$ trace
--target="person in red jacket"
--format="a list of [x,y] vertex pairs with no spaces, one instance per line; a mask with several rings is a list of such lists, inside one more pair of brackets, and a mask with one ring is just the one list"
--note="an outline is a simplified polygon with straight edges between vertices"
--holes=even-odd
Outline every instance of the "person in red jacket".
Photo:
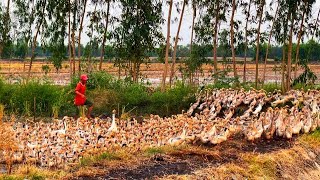
[[[77,107],[80,106],[86,105],[88,107],[87,118],[91,118],[91,114],[93,107],[93,103],[87,99],[85,94],[86,90],[86,85],[88,78],[89,77],[85,74],[83,74],[80,76],[80,80],[76,87],[75,92],[75,96],[74,103]],[[79,112],[76,113],[79,114]],[[77,109],[79,109],[78,107]]]

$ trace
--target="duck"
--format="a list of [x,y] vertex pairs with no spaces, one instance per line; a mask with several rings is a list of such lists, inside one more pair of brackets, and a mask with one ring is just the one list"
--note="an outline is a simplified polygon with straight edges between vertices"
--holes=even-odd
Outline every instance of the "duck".
[[303,121],[301,121],[301,116],[299,113],[298,116],[293,119],[292,124],[293,128],[292,126],[292,134],[295,135],[299,134],[303,126]]
[[251,113],[257,116],[258,114],[259,112],[260,114],[260,110],[261,111],[264,104],[263,99],[262,99],[259,103],[257,107],[254,112]]
[[286,111],[284,109],[280,109],[279,115],[275,122],[276,128],[276,135],[279,137],[283,137],[285,131],[286,125],[284,122],[284,120],[286,117]]
[[312,119],[310,114],[309,113],[311,112],[305,111],[306,112],[309,114],[305,114],[305,118],[303,122],[303,129],[302,127],[303,133],[307,134],[308,132],[309,134],[312,124]]
[[229,137],[230,133],[229,129],[225,128],[223,132],[222,130],[222,133],[220,133],[210,138],[209,140],[211,144],[216,145],[221,143],[227,141],[227,140]]
[[186,137],[186,131],[184,128],[183,131],[180,136],[171,138],[168,140],[168,143],[172,146],[178,146],[180,145],[185,141]]
[[289,139],[291,139],[293,134],[292,122],[291,119],[293,119],[289,117],[287,118],[286,119],[286,123],[285,123],[286,125],[284,133],[284,138]]
[[109,133],[114,133],[118,132],[118,130],[115,118],[116,110],[113,110],[112,113],[113,113],[112,116],[112,123],[109,129],[108,130]]

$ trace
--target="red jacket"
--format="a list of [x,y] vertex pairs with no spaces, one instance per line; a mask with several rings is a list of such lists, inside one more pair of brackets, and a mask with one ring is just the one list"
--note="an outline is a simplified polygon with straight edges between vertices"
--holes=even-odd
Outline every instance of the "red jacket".
[[[74,104],[78,106],[83,105],[84,105],[84,104],[86,100],[86,98],[81,96],[81,95],[76,94],[75,96],[74,103]],[[79,82],[76,87],[75,91],[77,91],[81,93],[81,94],[85,94],[86,89],[86,85],[84,85],[80,82]]]

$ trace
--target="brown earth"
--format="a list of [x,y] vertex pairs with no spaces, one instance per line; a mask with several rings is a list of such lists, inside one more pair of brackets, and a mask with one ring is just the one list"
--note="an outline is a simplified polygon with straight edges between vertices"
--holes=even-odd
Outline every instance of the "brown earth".
[[[70,78],[69,71],[69,62],[64,62],[61,69],[58,74],[54,68],[52,64],[44,61],[37,61],[33,63],[31,71],[33,77],[40,77],[44,76],[44,72],[42,69],[42,65],[48,65],[50,69],[48,76],[53,79],[56,84],[67,84]],[[23,62],[19,61],[4,61],[2,60],[0,64],[0,75],[13,80],[25,75],[28,70],[28,63],[24,64]],[[150,80],[151,83],[158,84],[161,80],[164,64],[160,63],[152,63],[148,64],[141,64],[141,70],[142,76]],[[270,82],[281,82],[280,67],[281,63],[275,62],[269,62],[267,66],[266,75],[266,80]],[[213,65],[203,65],[203,74],[199,75],[200,81],[206,79],[210,79],[210,75],[213,70]],[[118,70],[113,63],[103,63],[102,69],[107,72],[114,75],[114,76],[118,76]],[[248,81],[254,81],[255,69],[255,65],[251,61],[247,66],[247,77]],[[310,64],[309,66],[314,73],[320,78],[320,64]],[[237,68],[238,74],[242,79],[243,73],[243,63],[238,63]],[[259,79],[262,79],[263,71],[263,64],[259,64]],[[219,64],[218,69],[223,69],[227,67],[225,65]],[[302,73],[304,69],[300,68],[298,70],[298,75]],[[181,74],[177,69],[177,77],[181,78]],[[93,65],[96,70],[98,67],[98,63],[96,63]],[[121,76],[125,75],[125,71],[121,71]],[[176,67],[183,66],[179,62]],[[234,72],[230,72],[229,75],[232,76]],[[230,63],[227,66],[232,67]],[[316,81],[319,83],[320,79]],[[277,69],[277,71],[274,70]]]
[[[301,138],[296,137],[289,141],[281,139],[275,139],[271,141],[266,141],[262,140],[257,142],[251,143],[244,141],[241,137],[237,137],[217,146],[198,146],[194,145],[185,147],[180,147],[164,152],[156,153],[149,157],[139,158],[127,163],[123,161],[119,164],[115,163],[111,164],[97,163],[89,168],[84,168],[64,178],[69,179],[78,179],[82,180],[87,179],[311,179],[320,179],[320,156],[319,141],[311,143],[304,138],[309,135],[305,135]],[[87,171],[96,172],[96,174],[87,172]]]

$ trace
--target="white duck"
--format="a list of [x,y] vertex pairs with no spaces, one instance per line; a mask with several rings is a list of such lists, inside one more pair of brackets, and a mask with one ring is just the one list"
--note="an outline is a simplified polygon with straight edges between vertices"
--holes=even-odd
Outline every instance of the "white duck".
[[113,110],[112,113],[113,113],[112,116],[112,122],[111,126],[108,130],[109,133],[114,133],[118,131],[118,129],[116,123],[115,116],[116,110]]

